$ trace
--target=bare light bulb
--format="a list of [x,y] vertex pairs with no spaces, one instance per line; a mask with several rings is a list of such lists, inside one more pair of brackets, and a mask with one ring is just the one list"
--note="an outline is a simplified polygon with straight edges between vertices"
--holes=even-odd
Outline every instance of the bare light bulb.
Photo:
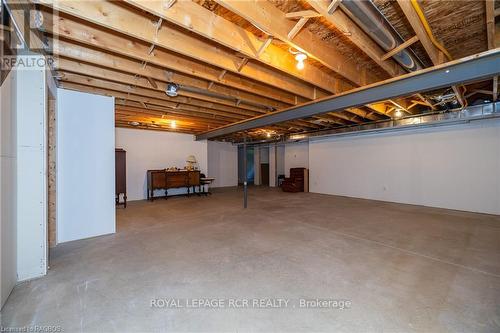
[[271,133],[267,132],[266,136],[268,137],[266,138],[270,138],[271,137]]
[[304,62],[307,58],[307,55],[303,53],[299,53],[297,54],[296,54],[295,58],[297,62],[296,67],[300,70],[304,69]]
[[402,112],[400,110],[396,110],[395,115],[396,118],[400,118],[402,116]]
[[170,127],[173,129],[177,128],[177,125],[175,120],[174,120],[172,121],[171,122]]

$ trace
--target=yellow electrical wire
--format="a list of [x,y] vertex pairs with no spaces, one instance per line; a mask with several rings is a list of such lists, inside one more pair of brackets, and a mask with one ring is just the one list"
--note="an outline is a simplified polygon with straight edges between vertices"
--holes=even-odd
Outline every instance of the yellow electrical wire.
[[432,43],[447,57],[449,61],[453,60],[452,56],[449,53],[444,46],[437,41],[434,36],[430,27],[420,6],[417,1],[418,0],[411,0],[411,3],[416,12],[420,19],[420,20],[424,27]]
[[[429,25],[425,16],[417,0],[410,0],[412,5],[425,29],[427,34],[434,45],[447,57],[449,61],[453,60],[451,54],[447,51],[445,47],[436,40]],[[465,105],[462,106],[465,107],[469,104],[468,103],[467,101],[464,97]],[[466,90],[467,90],[465,86],[461,85],[464,90],[465,91],[461,94],[465,94]]]

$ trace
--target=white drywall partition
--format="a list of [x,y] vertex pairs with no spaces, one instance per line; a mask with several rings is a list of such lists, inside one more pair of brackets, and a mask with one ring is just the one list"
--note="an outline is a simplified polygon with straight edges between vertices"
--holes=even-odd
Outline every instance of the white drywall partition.
[[467,124],[413,131],[313,141],[309,144],[310,188],[312,192],[380,200],[494,214],[500,214],[500,120],[489,120]]
[[11,71],[0,87],[0,105],[1,109],[0,116],[0,204],[0,259],[1,263],[0,268],[0,308],[2,307],[17,281],[17,261],[16,208],[16,166],[17,162],[16,125],[16,78],[15,71]]
[[114,99],[109,97],[58,89],[57,96],[57,153],[57,237],[58,243],[107,234],[115,233],[115,152]]
[[282,145],[269,145],[269,182],[271,187],[275,187],[277,183],[276,175],[281,175],[285,174],[284,159],[285,161],[285,147]]
[[[142,200],[147,198],[147,170],[162,169],[170,167],[175,167],[182,168],[186,166],[186,160],[189,155],[194,155],[197,160],[201,173],[207,173],[207,141],[194,141],[194,135],[167,132],[153,131],[134,129],[116,128],[116,148],[122,148],[126,151],[127,195],[129,200]],[[173,195],[186,193],[186,188],[179,189],[169,189],[169,195]],[[164,195],[164,191],[160,191],[154,195]]]
[[238,185],[238,150],[237,146],[226,142],[208,141],[208,172],[207,176],[216,178],[212,185],[214,187],[229,187]]
[[293,143],[285,145],[284,162],[284,171],[287,178],[290,174],[290,168],[300,167],[309,168],[309,144],[306,142],[302,143]]
[[254,166],[254,185],[261,185],[261,168],[260,163],[261,165],[260,158],[260,148],[258,147],[253,147],[254,151],[254,162],[253,160]]
[[[47,171],[46,161],[47,151],[46,121],[47,117],[47,90],[45,76],[45,65],[38,68],[17,68],[16,73],[16,102],[17,168],[17,265],[18,282],[45,275],[47,267]],[[29,58],[43,59],[40,55]]]

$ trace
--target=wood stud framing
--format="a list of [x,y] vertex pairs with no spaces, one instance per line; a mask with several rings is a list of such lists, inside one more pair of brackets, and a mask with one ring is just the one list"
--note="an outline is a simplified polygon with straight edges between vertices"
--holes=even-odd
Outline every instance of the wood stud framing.
[[393,56],[402,51],[413,44],[419,40],[418,36],[413,36],[413,37],[409,39],[403,43],[393,49],[381,57],[381,60],[386,60]]

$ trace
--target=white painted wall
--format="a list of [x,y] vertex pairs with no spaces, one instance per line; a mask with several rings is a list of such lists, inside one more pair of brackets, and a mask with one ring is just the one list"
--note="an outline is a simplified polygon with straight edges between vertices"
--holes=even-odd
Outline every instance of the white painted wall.
[[207,155],[208,163],[208,177],[215,177],[215,181],[212,183],[212,187],[223,187],[238,186],[238,150],[236,146],[226,142],[208,141],[207,146],[208,151]]
[[261,168],[260,163],[261,165],[260,158],[260,148],[258,147],[253,147],[254,151],[254,185],[261,185]]
[[0,244],[0,308],[2,307],[17,281],[17,245],[16,222],[16,166],[17,162],[16,125],[16,78],[15,71],[11,71],[0,87],[0,105],[1,109],[0,116]]
[[264,146],[260,146],[259,148],[260,154],[260,160],[261,164],[268,164],[269,162],[269,147]]
[[[22,281],[46,275],[47,265],[47,149],[46,122],[47,116],[47,89],[45,77],[45,67],[26,69],[22,68],[16,69],[16,98],[17,172],[17,280]],[[41,59],[40,55],[32,58]]]
[[[278,176],[285,173],[284,161],[285,159],[285,147],[282,145],[274,146],[276,145],[269,145],[269,170],[270,174],[269,177],[270,187],[276,187],[276,171]],[[277,155],[277,158],[274,156]]]
[[[0,87],[0,153],[1,157],[0,172],[0,255],[1,259],[0,272],[0,297],[2,307],[16,282],[38,277],[46,274],[47,262],[47,216],[46,131],[46,118],[47,94],[45,76],[45,67],[17,67],[11,71]],[[24,63],[38,63],[39,56],[29,56],[34,62],[24,60]]]
[[114,164],[115,156],[114,98],[109,97],[58,89],[57,96],[57,205],[57,239],[58,243],[113,233],[115,232],[115,168]]
[[285,145],[284,160],[284,168],[285,176],[289,178],[290,172],[290,168],[300,167],[309,168],[309,145],[306,141],[302,143],[293,143]]
[[[189,155],[194,155],[197,159],[199,168],[202,173],[207,173],[207,141],[195,141],[193,135],[165,132],[120,128],[116,128],[116,147],[126,149],[127,167],[127,192],[128,200],[142,200],[147,198],[147,177],[146,172],[150,169],[164,169],[170,167],[175,167],[182,168],[187,165],[186,160]],[[169,195],[186,193],[186,189],[169,189]],[[164,190],[155,194],[156,195],[164,195]]]
[[309,147],[310,185],[311,192],[339,195],[429,206],[485,213],[500,214],[500,120],[489,120],[465,125],[460,125],[415,131],[357,137],[350,137],[311,142]]

